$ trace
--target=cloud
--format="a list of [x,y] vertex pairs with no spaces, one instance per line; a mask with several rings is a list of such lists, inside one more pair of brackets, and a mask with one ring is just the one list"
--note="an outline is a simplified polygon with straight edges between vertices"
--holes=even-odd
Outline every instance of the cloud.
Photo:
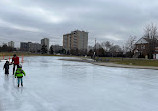
[[[76,29],[88,31],[89,33],[89,45],[94,44],[94,40],[96,37],[98,41],[103,41],[110,40],[117,44],[121,44],[117,41],[125,42],[130,35],[136,35],[139,39],[143,34],[143,29],[146,24],[153,22],[157,24],[158,22],[157,20],[158,14],[156,11],[158,5],[158,1],[154,0],[151,1],[147,0],[134,0],[130,1],[124,0],[77,0],[79,1],[73,0],[37,0],[39,1],[31,0],[24,0],[26,1],[18,0],[13,1],[9,0],[1,0],[0,5],[0,25],[4,28],[0,28],[0,32],[3,37],[9,38],[9,41],[13,37],[21,38],[17,44],[21,41],[25,41],[29,35],[29,40],[35,38],[33,41],[39,40],[43,37],[49,37],[52,44],[58,44],[62,45],[62,35]],[[8,32],[12,32],[11,36]],[[1,39],[1,41],[7,41],[2,39]]]
[[32,8],[28,7],[21,7],[21,8],[24,12],[29,13],[31,12],[34,17],[39,19],[43,21],[44,22],[52,23],[56,24],[61,23],[66,20],[66,17],[63,16],[59,14],[54,13],[56,12],[45,10],[39,7],[30,7]]
[[0,20],[0,24],[1,26],[15,29],[27,31],[38,32],[43,32],[41,30],[36,28],[24,26],[22,26],[15,24],[7,22],[1,19]]

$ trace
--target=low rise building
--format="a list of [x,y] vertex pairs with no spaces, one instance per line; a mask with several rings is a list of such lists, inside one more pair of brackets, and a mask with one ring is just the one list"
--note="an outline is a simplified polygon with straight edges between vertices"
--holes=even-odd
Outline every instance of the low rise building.
[[21,42],[20,45],[20,50],[26,52],[30,51],[29,50],[29,46],[28,42]]
[[53,49],[54,53],[59,53],[63,48],[63,46],[55,45],[51,45],[51,46]]
[[20,50],[22,51],[35,53],[40,52],[41,48],[41,44],[37,43],[27,42],[21,42],[20,45]]
[[134,55],[133,57],[135,58],[142,57],[148,58],[149,55],[152,55],[156,53],[156,52],[155,48],[158,47],[158,42],[157,38],[151,39],[144,37],[140,38],[135,44]]
[[29,43],[29,51],[35,53],[40,52],[41,48],[41,44],[37,43]]

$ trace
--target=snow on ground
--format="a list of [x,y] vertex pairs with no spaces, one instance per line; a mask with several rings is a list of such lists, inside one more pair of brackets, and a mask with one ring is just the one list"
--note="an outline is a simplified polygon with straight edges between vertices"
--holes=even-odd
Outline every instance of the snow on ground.
[[67,61],[57,60],[62,57],[25,57],[24,59],[23,68],[26,73],[26,77],[24,77],[24,87],[18,88],[16,78],[13,77],[12,72],[12,65],[10,68],[10,73],[9,77],[6,77],[2,69],[4,62],[0,62],[0,111],[157,111],[158,107],[158,70],[133,69],[121,68],[98,66],[87,63]]

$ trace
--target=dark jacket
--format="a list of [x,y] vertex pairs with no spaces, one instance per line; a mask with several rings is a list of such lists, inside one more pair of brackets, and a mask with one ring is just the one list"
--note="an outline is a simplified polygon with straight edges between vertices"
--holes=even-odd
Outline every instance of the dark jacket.
[[3,69],[9,69],[9,65],[12,65],[8,63],[5,63]]

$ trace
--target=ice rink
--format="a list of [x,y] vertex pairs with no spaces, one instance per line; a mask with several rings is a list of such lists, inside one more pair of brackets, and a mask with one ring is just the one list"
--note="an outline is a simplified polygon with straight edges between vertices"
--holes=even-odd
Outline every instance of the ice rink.
[[77,62],[58,60],[60,58],[65,58],[63,57],[54,57],[39,56],[35,57],[24,57],[23,69],[26,73],[26,77],[23,78],[24,82],[24,87],[17,88],[17,80],[13,77],[12,72],[12,66],[10,66],[10,73],[9,77],[5,76],[3,69],[4,62],[0,62],[0,111],[158,111],[158,70],[135,69],[119,68],[101,66],[93,65],[89,63]]

